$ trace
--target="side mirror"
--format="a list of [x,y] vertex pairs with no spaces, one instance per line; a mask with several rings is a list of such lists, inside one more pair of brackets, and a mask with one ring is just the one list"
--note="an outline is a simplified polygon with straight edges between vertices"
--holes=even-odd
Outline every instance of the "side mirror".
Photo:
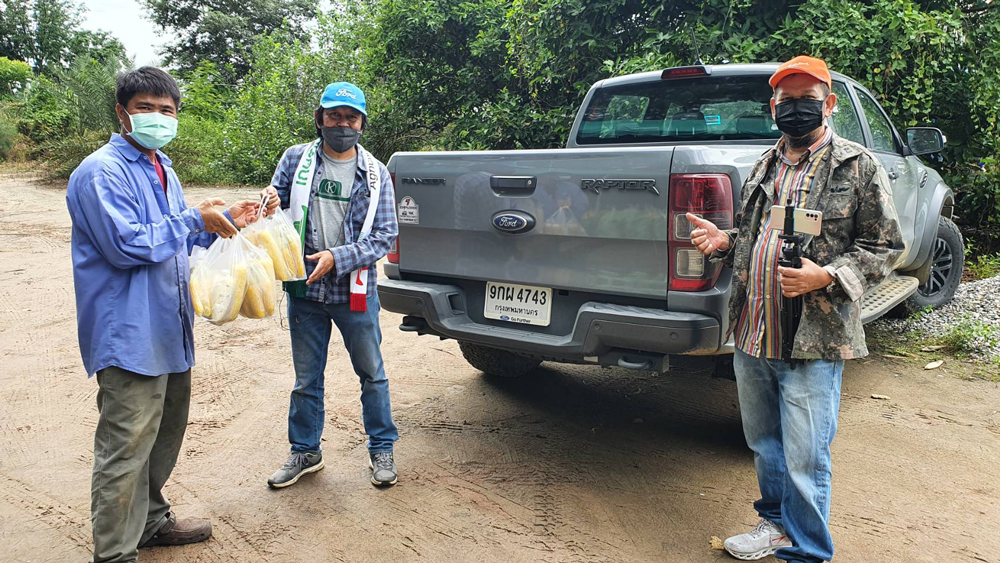
[[905,129],[907,145],[913,155],[922,155],[940,152],[945,147],[945,138],[940,129],[931,127],[913,127]]

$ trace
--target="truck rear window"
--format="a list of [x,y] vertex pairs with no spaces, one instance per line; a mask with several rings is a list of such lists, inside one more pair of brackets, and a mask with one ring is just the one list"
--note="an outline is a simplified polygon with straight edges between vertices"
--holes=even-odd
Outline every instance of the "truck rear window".
[[718,140],[778,139],[781,135],[774,123],[769,105],[772,92],[766,75],[753,76],[705,77],[659,81],[602,88],[595,92],[585,112],[577,137],[577,143],[582,145]]

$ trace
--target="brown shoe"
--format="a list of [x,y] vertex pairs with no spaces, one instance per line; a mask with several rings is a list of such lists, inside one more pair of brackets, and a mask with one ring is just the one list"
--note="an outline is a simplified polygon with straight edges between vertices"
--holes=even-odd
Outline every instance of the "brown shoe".
[[211,537],[212,533],[211,523],[207,519],[189,518],[178,520],[172,513],[166,522],[152,537],[139,547],[142,548],[155,546],[184,545],[204,541]]

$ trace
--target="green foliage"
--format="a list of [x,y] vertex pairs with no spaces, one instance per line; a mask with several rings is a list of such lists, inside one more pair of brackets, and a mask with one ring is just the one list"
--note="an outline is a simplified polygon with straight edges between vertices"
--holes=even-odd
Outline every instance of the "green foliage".
[[77,57],[83,56],[103,61],[125,58],[125,51],[121,43],[105,32],[94,32],[81,29],[81,7],[73,0],[7,0],[0,5],[0,56],[29,62],[36,73],[51,75],[69,67]]
[[34,39],[31,34],[32,26],[32,20],[29,3],[25,0],[6,0],[0,7],[0,56],[18,60],[27,60],[30,56],[35,44]]
[[983,321],[975,319],[970,316],[965,316],[960,321],[941,337],[941,344],[947,346],[950,352],[961,357],[967,356],[990,349],[1000,343],[1000,331],[997,327]]
[[31,87],[25,92],[22,100],[11,106],[15,113],[19,115],[18,130],[36,144],[42,144],[78,130],[79,120],[71,105],[66,103],[68,96],[66,89],[44,76],[39,76],[32,83]]
[[56,136],[40,144],[36,150],[38,154],[43,155],[48,171],[57,178],[68,178],[74,169],[79,165],[81,161],[106,143],[108,139],[107,135],[97,131],[85,131],[81,134],[69,133],[63,136]]
[[57,75],[60,85],[66,94],[65,103],[76,113],[77,134],[83,134],[85,130],[97,131],[107,136],[119,130],[120,126],[115,109],[116,104],[115,93],[117,75],[124,69],[120,59],[97,60],[89,57],[78,57],[68,69],[59,71]]
[[227,107],[231,105],[235,97],[233,89],[224,85],[220,72],[214,63],[206,60],[201,62],[194,70],[183,77],[181,81],[182,94],[182,104],[181,108],[184,114],[208,120],[221,121],[224,117]]
[[[987,253],[1000,238],[1000,47],[1000,9],[990,0],[794,0],[697,0],[671,3],[636,0],[335,0],[329,13],[316,16],[317,0],[143,0],[156,24],[175,39],[165,56],[179,73],[184,94],[179,135],[168,149],[182,178],[189,181],[266,183],[285,147],[315,138],[312,113],[326,83],[345,79],[361,86],[369,100],[369,121],[361,142],[383,160],[398,150],[536,148],[562,147],[582,98],[593,83],[606,77],[693,63],[699,55],[710,64],[775,61],[806,53],[825,58],[833,69],[858,79],[873,92],[896,126],[931,125],[942,128],[949,139],[944,158],[935,165],[959,196],[957,215]],[[74,0],[7,0],[0,21],[0,56],[27,61],[53,80],[7,89],[18,95],[7,111],[22,133],[39,143],[58,135],[83,138],[86,131],[117,130],[116,118],[105,107],[120,44],[105,36],[80,31]]]
[[232,183],[234,179],[228,170],[223,165],[220,148],[225,143],[220,122],[183,112],[179,114],[178,136],[163,150],[171,159],[174,168],[182,182],[197,184],[223,184]]
[[317,106],[320,93],[336,70],[324,67],[322,56],[299,42],[283,43],[272,37],[265,35],[254,50],[254,65],[234,104],[226,111],[223,128],[224,138],[221,157],[237,181],[260,184],[268,182],[281,155],[288,146],[315,138],[313,111]]
[[26,87],[32,75],[31,67],[23,61],[13,60],[0,56],[0,100],[9,99]]
[[932,305],[927,305],[911,314],[908,320],[912,323],[916,323],[918,322],[931,313],[934,309]]
[[1000,253],[992,254],[980,254],[976,256],[974,260],[967,260],[965,264],[966,269],[976,280],[987,279],[1000,275]]
[[176,41],[166,47],[166,60],[169,65],[183,72],[192,72],[203,60],[212,62],[229,83],[235,83],[249,72],[254,42],[259,36],[280,31],[288,42],[294,40],[309,41],[305,24],[316,15],[318,2],[314,0],[142,0],[151,18],[169,37],[177,37]]
[[4,113],[0,111],[0,160],[7,160],[18,140],[19,135],[16,123]]

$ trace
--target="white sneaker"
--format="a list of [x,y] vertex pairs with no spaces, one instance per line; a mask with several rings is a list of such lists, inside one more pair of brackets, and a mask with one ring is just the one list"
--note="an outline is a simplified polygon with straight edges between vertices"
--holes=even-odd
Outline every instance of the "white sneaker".
[[793,546],[781,527],[767,520],[762,518],[755,528],[749,532],[728,538],[724,543],[724,547],[729,554],[740,560],[758,560],[773,554],[780,548]]

